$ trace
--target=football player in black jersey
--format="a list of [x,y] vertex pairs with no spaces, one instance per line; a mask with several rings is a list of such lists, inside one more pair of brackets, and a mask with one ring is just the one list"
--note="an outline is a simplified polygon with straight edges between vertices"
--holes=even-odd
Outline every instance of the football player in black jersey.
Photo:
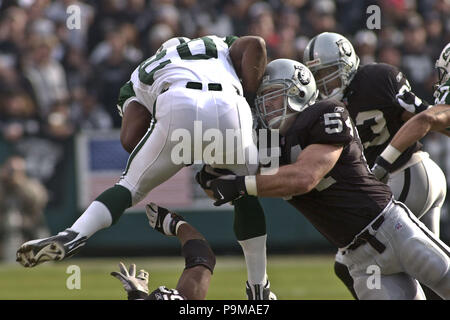
[[[389,187],[375,178],[367,165],[358,133],[344,104],[336,100],[326,100],[314,103],[317,92],[314,77],[306,67],[296,61],[285,59],[277,59],[268,64],[257,97],[256,104],[263,122],[269,129],[280,129],[281,166],[273,172],[251,176],[226,175],[206,182],[206,187],[210,188],[216,199],[215,205],[219,205],[248,194],[264,197],[282,197],[301,212],[329,241],[339,248],[344,265],[349,268],[358,299],[425,299],[424,294],[417,280],[427,285],[445,299],[450,299],[450,249],[428,230],[410,211],[403,203],[395,201]],[[373,274],[373,267],[380,271],[380,282],[376,285],[371,285],[370,278]]]
[[435,106],[424,111],[407,121],[391,140],[391,142],[376,160],[375,165],[376,172],[373,174],[385,177],[389,173],[391,164],[387,159],[394,160],[412,145],[425,136],[430,131],[437,131],[450,137],[450,43],[445,46],[436,62],[435,66],[439,75],[434,94],[435,98]]
[[110,274],[121,281],[125,290],[127,291],[129,300],[201,300],[205,299],[210,282],[210,279],[216,263],[215,256],[208,243],[199,231],[184,220],[184,218],[164,208],[152,203],[146,206],[146,211],[150,226],[165,235],[170,236],[176,236],[180,241],[182,248],[182,252],[186,262],[184,271],[179,279],[176,289],[169,289],[162,285],[148,295],[148,272],[144,270],[140,270],[136,276],[136,267],[133,263],[128,270],[122,262],[119,265],[120,272],[113,272]]
[[[325,99],[333,98],[344,102],[353,121],[356,125],[364,150],[364,154],[370,167],[375,170],[375,161],[386,148],[394,135],[409,118],[429,108],[427,103],[414,95],[408,82],[403,73],[393,66],[382,63],[373,63],[363,66],[359,66],[359,59],[348,39],[336,33],[324,32],[311,39],[304,52],[304,62],[311,70],[316,80],[320,94],[320,98]],[[422,144],[416,142],[401,153],[396,153],[397,159],[391,162],[389,168],[391,174],[388,181],[384,180],[390,187],[396,199],[405,203],[412,212],[426,224],[429,229],[439,236],[440,211],[445,199],[446,191],[446,182],[444,174],[437,164],[430,159],[428,153],[422,151]],[[335,268],[336,274],[351,290],[352,284],[347,271],[341,263],[341,257],[338,251]],[[427,290],[427,296],[431,297],[433,294]]]

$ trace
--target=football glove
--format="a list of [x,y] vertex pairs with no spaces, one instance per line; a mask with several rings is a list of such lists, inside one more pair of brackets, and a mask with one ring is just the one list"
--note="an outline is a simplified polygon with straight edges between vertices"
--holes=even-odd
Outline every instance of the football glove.
[[225,169],[214,168],[209,165],[204,165],[200,171],[196,173],[195,179],[198,184],[204,189],[206,190],[210,190],[210,181],[211,181],[221,176],[226,175],[230,175],[234,174],[229,170]]
[[390,163],[386,161],[383,157],[379,156],[375,159],[375,163],[371,170],[372,172],[378,180],[386,184],[389,178],[389,173],[391,165]]
[[128,294],[128,299],[130,300],[145,299],[148,295],[148,280],[149,276],[148,272],[144,270],[140,270],[138,275],[136,276],[136,264],[130,264],[129,271],[121,261],[119,265],[120,272],[111,272],[111,275],[121,281],[122,284],[125,290]]
[[405,91],[404,93],[398,94],[396,96],[397,101],[403,108],[412,113],[417,113],[421,112],[425,110],[429,107],[429,104],[425,101],[422,100],[416,96],[410,91]]
[[177,228],[180,224],[185,223],[185,219],[181,216],[175,213],[171,212],[167,209],[163,207],[158,206],[154,203],[146,204],[146,214],[148,218],[150,226],[154,229],[165,235],[170,236],[175,236],[176,234]]
[[210,186],[216,200],[214,203],[215,206],[219,206],[223,204],[237,199],[243,196],[248,194],[246,189],[245,182],[245,176],[227,175],[213,180],[210,182]]

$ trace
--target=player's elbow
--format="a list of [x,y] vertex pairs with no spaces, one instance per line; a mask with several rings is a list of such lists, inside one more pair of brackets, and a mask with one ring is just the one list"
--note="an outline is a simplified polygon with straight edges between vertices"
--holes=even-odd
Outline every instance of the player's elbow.
[[440,126],[439,119],[434,112],[421,112],[417,117],[417,122],[423,126],[425,126],[430,130],[435,129]]
[[266,51],[266,43],[264,39],[262,37],[258,36],[251,36],[251,41],[252,45],[256,50],[261,51]]
[[264,39],[262,37],[258,36],[248,36],[241,38],[242,40],[242,47],[246,49],[243,50],[242,56],[250,56],[254,59],[258,60],[266,57],[266,43]]

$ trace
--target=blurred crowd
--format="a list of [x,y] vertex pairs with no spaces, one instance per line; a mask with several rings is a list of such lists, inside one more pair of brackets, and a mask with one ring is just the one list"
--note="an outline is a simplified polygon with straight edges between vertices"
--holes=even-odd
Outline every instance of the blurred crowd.
[[[269,59],[288,58],[302,61],[303,51],[310,38],[323,31],[341,32],[351,40],[363,64],[375,61],[388,63],[399,67],[407,76],[415,93],[429,102],[433,102],[432,87],[437,78],[434,63],[443,47],[450,41],[450,0],[266,0],[13,0],[0,0],[0,138],[13,146],[14,152],[25,160],[26,172],[32,178],[46,186],[51,182],[65,153],[68,141],[80,130],[119,128],[121,123],[116,107],[119,88],[128,80],[132,71],[141,61],[155,52],[162,42],[174,36],[197,37],[210,34],[221,35],[258,35],[264,38],[267,44]],[[380,29],[368,30],[367,20],[371,14],[365,11],[373,3],[381,8]],[[68,23],[72,11],[66,9],[74,4],[79,10],[79,28]],[[444,162],[450,160],[450,148],[434,148]],[[449,163],[442,163],[443,169],[450,167]]]

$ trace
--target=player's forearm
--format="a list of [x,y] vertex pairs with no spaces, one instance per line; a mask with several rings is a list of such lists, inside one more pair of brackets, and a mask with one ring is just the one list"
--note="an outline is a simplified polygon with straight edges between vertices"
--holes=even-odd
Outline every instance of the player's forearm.
[[430,131],[437,131],[445,133],[448,135],[446,128],[450,126],[450,105],[437,105],[413,117],[401,127],[392,140],[390,144],[400,152],[404,151],[415,142],[421,139]]
[[432,127],[432,130],[435,131],[439,132],[450,137],[450,105],[437,105],[436,108],[438,108],[436,113],[437,113],[435,122]]
[[429,123],[421,121],[418,119],[413,118],[404,124],[391,141],[390,145],[396,149],[401,153],[402,153],[410,146],[414,143],[422,138],[430,131],[431,127]]
[[263,197],[287,197],[295,195],[299,195],[307,193],[314,189],[322,179],[335,165],[341,154],[343,147],[339,145],[311,144],[302,151],[298,157],[295,163],[280,167],[275,175],[260,175],[256,176],[256,181],[257,195]]
[[450,137],[450,127],[447,128],[443,130],[439,130],[438,132],[447,136]]
[[258,196],[263,197],[287,197],[306,193],[312,190],[317,183],[312,174],[299,169],[296,165],[287,165],[279,168],[276,174],[272,175],[256,175],[256,187]]

